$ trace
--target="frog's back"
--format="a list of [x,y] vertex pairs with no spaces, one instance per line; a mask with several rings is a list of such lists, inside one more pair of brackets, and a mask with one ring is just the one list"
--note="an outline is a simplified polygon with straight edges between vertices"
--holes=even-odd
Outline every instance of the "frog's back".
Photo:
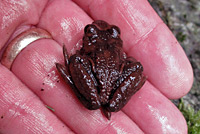
[[97,79],[99,86],[98,86],[99,88],[100,96],[102,104],[106,104],[108,102],[109,98],[109,97],[116,82],[118,80],[121,66],[121,62],[120,58],[113,49],[112,51],[108,50],[104,50],[103,52],[97,52],[95,55],[95,59],[94,57],[95,63],[95,72],[96,70],[95,76]]

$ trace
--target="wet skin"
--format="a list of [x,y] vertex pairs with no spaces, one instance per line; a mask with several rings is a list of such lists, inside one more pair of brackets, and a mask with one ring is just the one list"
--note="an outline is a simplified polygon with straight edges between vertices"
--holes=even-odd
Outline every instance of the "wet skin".
[[69,57],[67,51],[65,47],[63,47],[63,51],[65,62],[65,66],[58,63],[56,63],[57,69],[66,82],[70,84],[74,92],[82,104],[88,109],[93,110],[101,108],[108,119],[111,117],[111,112],[116,112],[122,109],[130,99],[132,95],[138,91],[143,85],[146,79],[142,73],[143,69],[142,65],[132,57],[127,57],[122,48],[123,41],[120,38],[120,29],[114,25],[110,25],[106,22],[101,20],[97,20],[90,24],[85,27],[84,32],[83,43],[83,47],[73,55]]

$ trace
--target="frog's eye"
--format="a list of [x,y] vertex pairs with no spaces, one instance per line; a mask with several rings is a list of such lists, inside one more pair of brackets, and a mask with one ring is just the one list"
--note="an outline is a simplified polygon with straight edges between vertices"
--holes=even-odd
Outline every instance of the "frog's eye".
[[120,34],[120,30],[117,26],[113,26],[109,29],[108,30],[108,31],[111,35],[113,38],[117,38]]
[[87,36],[91,36],[97,34],[97,29],[95,25],[87,25],[84,30],[84,31]]

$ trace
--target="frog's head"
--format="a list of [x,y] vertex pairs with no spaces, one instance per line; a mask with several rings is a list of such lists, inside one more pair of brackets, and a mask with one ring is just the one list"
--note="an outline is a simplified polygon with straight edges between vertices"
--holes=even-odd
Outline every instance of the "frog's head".
[[112,47],[110,48],[122,47],[122,41],[120,38],[120,30],[117,26],[113,25],[110,25],[104,21],[100,20],[96,20],[98,21],[95,21],[91,24],[87,25],[84,30],[83,44],[83,48],[82,48],[86,53],[93,52],[99,50],[97,51],[102,51],[106,49]]

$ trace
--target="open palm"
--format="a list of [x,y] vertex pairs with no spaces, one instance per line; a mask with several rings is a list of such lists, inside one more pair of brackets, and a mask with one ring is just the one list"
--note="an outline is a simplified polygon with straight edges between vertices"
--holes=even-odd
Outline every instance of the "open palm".
[[[144,133],[153,134],[187,134],[187,125],[182,115],[169,99],[176,99],[182,97],[190,90],[193,80],[193,75],[191,66],[183,50],[173,35],[167,27],[157,15],[146,0],[76,0],[72,1],[68,0],[36,0],[32,1],[26,0],[19,0],[17,1],[1,1],[0,4],[0,48],[2,54],[3,48],[7,42],[23,31],[34,27],[38,27],[46,30],[52,35],[52,39],[41,39],[34,42],[27,46],[16,58],[12,65],[11,71],[2,65],[0,65],[0,133],[5,134],[66,134],[70,133],[85,134],[124,134],[128,133],[133,134],[140,134]],[[69,86],[65,84],[56,69],[55,63],[63,63],[62,46],[64,43],[70,54],[80,46],[83,33],[83,27],[94,20],[104,20],[110,23],[118,26],[121,30],[121,36],[125,52],[130,56],[132,56],[142,63],[147,80],[144,86],[134,95],[126,106],[120,111],[113,114],[111,120],[107,120],[102,114],[100,110],[91,111],[86,109],[79,101],[74,94]]]

